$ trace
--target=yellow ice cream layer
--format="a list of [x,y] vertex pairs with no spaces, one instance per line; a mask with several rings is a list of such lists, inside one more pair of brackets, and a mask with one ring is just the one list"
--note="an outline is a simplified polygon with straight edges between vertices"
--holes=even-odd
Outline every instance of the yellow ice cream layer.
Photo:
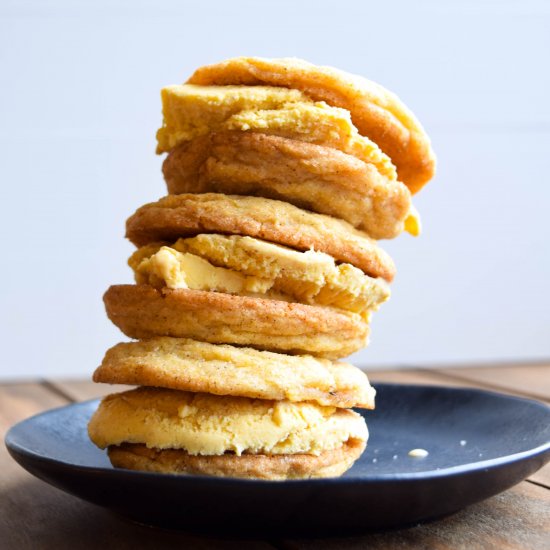
[[302,252],[247,236],[208,234],[202,234],[192,238],[182,239],[169,246],[155,244],[140,248],[128,261],[135,272],[136,282],[158,287],[181,288],[218,291],[236,294],[264,295],[268,297],[309,304],[328,306],[363,314],[376,309],[390,297],[389,285],[380,278],[369,277],[359,269],[349,264],[337,265],[330,255],[311,250]]
[[135,268],[136,282],[149,284],[158,288],[165,286],[172,289],[187,288],[198,290],[211,290],[233,294],[266,293],[272,286],[271,281],[254,277],[250,277],[234,271],[214,266],[206,260],[194,254],[180,252],[167,246],[162,246],[149,257],[143,258]]
[[168,152],[181,143],[211,132],[234,130],[258,132],[280,136],[335,148],[375,165],[381,174],[393,180],[397,179],[396,170],[389,157],[373,142],[360,134],[352,122],[349,111],[328,105],[323,102],[314,102],[298,90],[278,87],[260,86],[213,86],[175,85],[164,88],[161,93],[164,119],[162,128],[157,132],[157,153]]
[[368,431],[363,418],[352,411],[308,403],[296,403],[214,395],[153,388],[140,388],[126,392],[110,395],[103,400],[89,423],[88,430],[91,439],[99,448],[126,443],[141,443],[151,448],[164,449],[183,449],[192,455],[220,455],[226,452],[262,454],[291,454],[304,453],[317,455],[325,451],[337,448],[350,439],[368,440]]

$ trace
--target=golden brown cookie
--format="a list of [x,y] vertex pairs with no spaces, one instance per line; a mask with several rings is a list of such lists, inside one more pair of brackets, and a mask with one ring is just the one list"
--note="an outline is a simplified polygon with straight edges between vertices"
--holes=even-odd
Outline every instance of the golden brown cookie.
[[200,85],[262,85],[286,87],[300,90],[315,101],[324,101],[330,105],[347,109],[351,114],[353,122],[361,134],[370,138],[389,156],[397,167],[399,178],[415,193],[433,177],[435,170],[435,158],[429,139],[421,125],[411,111],[400,101],[398,97],[381,86],[358,76],[349,74],[330,67],[319,67],[299,59],[268,59],[248,57],[240,57],[199,68],[186,83]]
[[402,231],[411,207],[410,193],[406,186],[381,174],[376,166],[334,149],[297,140],[259,133],[239,132],[223,132],[208,134],[183,143],[170,152],[163,164],[163,172],[170,194],[216,192],[230,194],[259,196],[287,201],[298,207],[341,218],[376,239],[396,237]]
[[185,450],[171,449],[161,450],[147,447],[141,444],[126,444],[108,447],[108,454],[113,466],[128,469],[164,473],[275,480],[318,478],[335,477],[339,476],[349,469],[362,453],[365,447],[365,441],[350,439],[339,448],[323,452],[318,456],[307,454],[278,455],[246,454],[239,456],[232,454],[226,454],[219,456],[191,456]]
[[178,390],[273,400],[286,400],[294,402],[311,401],[322,405],[343,408],[358,407],[374,409],[375,390],[370,386],[367,376],[359,369],[347,363],[333,362],[308,356],[294,356],[226,345],[218,345],[181,338],[158,337],[136,342],[121,343],[108,350],[100,367],[96,369],[93,378],[94,382],[168,388]]
[[182,289],[156,289],[147,285],[117,285],[109,287],[104,297],[108,318],[129,337],[138,339],[159,336],[168,336],[195,339],[212,343],[244,345],[261,349],[297,354],[308,354],[333,359],[344,357],[366,345],[369,331],[367,323],[357,314],[345,313],[325,307],[313,306],[268,299],[246,297],[206,291]]
[[325,215],[309,212],[282,201],[256,197],[207,193],[195,194],[169,195],[156,202],[143,205],[126,222],[126,236],[138,247],[154,242],[163,241],[175,242],[180,237],[193,236],[202,233],[220,233],[245,235],[262,239],[300,250],[314,249],[329,254],[338,261],[352,264],[373,277],[381,277],[391,282],[395,273],[395,266],[389,255],[382,250],[373,239],[345,222]]

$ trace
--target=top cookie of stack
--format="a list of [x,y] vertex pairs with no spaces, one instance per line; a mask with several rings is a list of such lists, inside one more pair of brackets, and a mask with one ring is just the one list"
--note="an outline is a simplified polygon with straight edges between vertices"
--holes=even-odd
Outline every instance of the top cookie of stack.
[[416,230],[410,195],[421,189],[434,175],[435,159],[428,137],[415,117],[394,94],[363,78],[326,67],[318,67],[298,59],[237,58],[198,69],[184,86],[171,86],[163,89],[164,124],[158,133],[158,152],[169,152],[163,169],[170,193],[218,191],[225,193],[248,194],[283,200],[312,211],[341,218],[376,239],[396,237],[405,227],[414,234]]
[[[410,198],[433,176],[435,162],[429,140],[417,120],[393,94],[364,79],[294,59],[237,58],[197,70],[185,85],[170,86],[162,90],[164,122],[157,135],[159,153],[169,153],[162,167],[170,195],[140,208],[127,220],[127,236],[138,248],[129,261],[138,284],[112,286],[104,296],[108,316],[127,336],[145,341],[119,345],[108,352],[93,380],[167,388],[150,394],[147,389],[107,397],[92,420],[89,433],[96,444],[109,448],[113,464],[132,468],[274,479],[335,475],[344,472],[362,452],[368,435],[363,419],[347,409],[354,406],[372,408],[374,392],[360,369],[333,361],[366,346],[370,316],[387,298],[395,270],[392,259],[379,247],[375,239],[396,237],[403,229],[417,235],[420,221]],[[286,407],[293,429],[280,419],[279,407]],[[282,439],[266,442],[274,424]],[[253,427],[262,425],[268,430],[256,435]],[[233,345],[248,346],[241,354]],[[231,432],[219,435],[220,425]]]

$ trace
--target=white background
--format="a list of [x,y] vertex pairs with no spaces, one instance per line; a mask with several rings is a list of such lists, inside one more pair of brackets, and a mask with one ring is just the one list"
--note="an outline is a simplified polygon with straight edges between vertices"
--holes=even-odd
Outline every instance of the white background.
[[406,236],[385,244],[399,266],[392,299],[375,318],[371,347],[353,358],[361,365],[420,365],[550,357],[549,161],[550,157],[550,1],[436,1],[411,2],[321,1],[141,2],[1,1],[0,6],[0,127],[2,268],[0,272],[1,343],[0,376],[6,378],[58,375],[89,376],[107,347],[125,338],[106,319],[100,297],[109,284],[132,281],[125,261],[133,248],[123,238],[125,220],[141,203],[153,201],[165,193],[160,173],[161,159],[154,154],[156,129],[161,123],[159,91],[163,85],[182,82],[197,66],[237,55],[296,56],[362,74],[397,92],[425,124],[439,158],[438,176],[415,200],[423,216],[425,233],[419,240]]

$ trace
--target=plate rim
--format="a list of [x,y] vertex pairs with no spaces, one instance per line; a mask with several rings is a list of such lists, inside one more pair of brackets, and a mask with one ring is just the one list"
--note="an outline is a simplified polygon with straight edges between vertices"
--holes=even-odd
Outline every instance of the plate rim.
[[[291,485],[296,486],[376,484],[394,482],[413,482],[471,474],[484,470],[492,470],[527,459],[543,457],[543,465],[550,460],[550,440],[543,444],[521,452],[439,469],[417,472],[353,476],[317,479],[296,479],[280,481],[272,480],[216,477],[201,475],[186,475],[138,471],[108,467],[79,465],[39,454],[15,442],[16,432],[25,424],[32,423],[36,418],[52,414],[64,409],[89,406],[99,402],[102,398],[96,398],[83,401],[71,403],[43,411],[20,421],[9,428],[4,438],[4,443],[12,457],[19,463],[18,456],[37,462],[64,468],[71,471],[84,473],[90,475],[124,476],[129,479],[141,478],[174,480],[178,479],[180,483],[227,485],[253,485],[257,484],[273,486]],[[538,407],[550,415],[550,405],[542,401],[480,388],[459,387],[423,384],[378,383],[376,387],[411,388],[440,391],[474,393],[521,402]],[[98,448],[98,452],[104,452]]]

